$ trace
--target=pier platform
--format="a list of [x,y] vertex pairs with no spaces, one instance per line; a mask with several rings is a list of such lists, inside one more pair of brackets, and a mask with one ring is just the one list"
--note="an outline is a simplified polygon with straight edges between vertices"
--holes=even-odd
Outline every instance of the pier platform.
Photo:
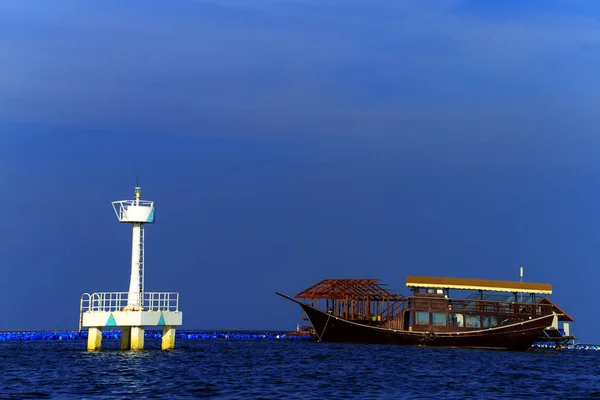
[[100,350],[103,337],[103,330],[121,326],[121,349],[139,350],[144,349],[145,327],[162,327],[162,350],[174,349],[176,334],[175,327],[182,325],[182,314],[179,310],[179,293],[162,292],[144,292],[136,302],[137,306],[131,310],[129,300],[130,292],[103,292],[90,294],[84,293],[81,298],[80,307],[80,329],[88,326],[88,350]]

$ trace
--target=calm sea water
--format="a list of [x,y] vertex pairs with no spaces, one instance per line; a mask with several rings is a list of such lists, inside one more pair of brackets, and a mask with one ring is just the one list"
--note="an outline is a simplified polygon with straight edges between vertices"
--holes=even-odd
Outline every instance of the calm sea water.
[[600,352],[582,351],[538,352],[513,352],[484,350],[442,349],[364,345],[336,345],[303,341],[255,340],[178,340],[174,351],[158,351],[159,341],[146,339],[147,350],[139,352],[119,351],[117,340],[104,340],[102,352],[86,352],[86,341],[41,341],[0,343],[0,398],[121,398],[125,399],[164,398],[282,399],[364,398],[371,399],[433,398],[438,399],[489,398],[600,398]]

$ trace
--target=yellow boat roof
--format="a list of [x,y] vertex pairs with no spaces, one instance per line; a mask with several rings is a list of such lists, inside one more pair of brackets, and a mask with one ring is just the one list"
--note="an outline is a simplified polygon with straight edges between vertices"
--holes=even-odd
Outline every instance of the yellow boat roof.
[[530,293],[541,294],[552,294],[552,284],[510,281],[471,279],[455,278],[432,277],[418,276],[407,276],[406,287],[419,288],[458,289],[461,290],[477,290],[488,291],[509,292]]

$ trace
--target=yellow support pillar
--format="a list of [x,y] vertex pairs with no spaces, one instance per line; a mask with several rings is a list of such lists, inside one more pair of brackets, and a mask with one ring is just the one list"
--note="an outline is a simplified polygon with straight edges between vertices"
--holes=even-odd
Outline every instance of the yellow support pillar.
[[122,335],[120,345],[120,349],[123,350],[129,350],[131,347],[131,327],[127,326],[123,326],[122,329]]
[[89,327],[88,334],[88,338],[87,349],[90,351],[97,351],[101,349],[102,335],[102,327]]
[[144,328],[142,327],[131,327],[130,346],[131,350],[143,350],[144,348]]
[[165,350],[174,349],[175,345],[175,334],[176,330],[174,326],[164,326],[163,328],[162,341],[162,350]]

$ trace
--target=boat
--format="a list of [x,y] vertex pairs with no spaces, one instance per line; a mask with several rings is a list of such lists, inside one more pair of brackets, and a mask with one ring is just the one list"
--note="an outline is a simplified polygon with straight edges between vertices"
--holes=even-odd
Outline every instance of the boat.
[[[407,296],[391,292],[377,279],[326,279],[292,297],[279,292],[276,294],[296,303],[302,308],[303,318],[309,320],[314,330],[314,337],[318,342],[379,344],[514,350],[527,350],[541,337],[548,337],[544,333],[558,331],[558,317],[566,315],[546,296],[553,292],[550,284],[509,281],[415,276],[407,276],[406,285],[412,293]],[[450,292],[471,293],[465,296],[451,297]]]

